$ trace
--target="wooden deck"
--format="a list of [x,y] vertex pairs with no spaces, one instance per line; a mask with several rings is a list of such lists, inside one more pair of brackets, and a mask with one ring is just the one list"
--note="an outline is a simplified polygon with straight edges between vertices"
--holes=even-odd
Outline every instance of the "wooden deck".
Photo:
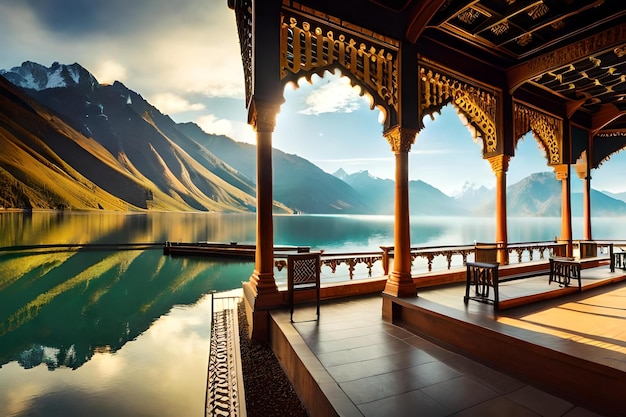
[[[414,415],[415,410],[422,410],[423,415],[436,416],[458,415],[471,416],[499,415],[562,416],[624,415],[626,408],[626,303],[626,271],[620,269],[612,273],[607,265],[582,270],[583,290],[548,285],[548,275],[502,283],[501,297],[507,308],[496,312],[491,305],[472,301],[464,305],[465,283],[459,283],[419,290],[418,296],[401,299],[378,295],[323,302],[319,321],[315,321],[314,306],[296,307],[295,323],[291,324],[285,311],[272,312],[272,345],[300,395],[311,405],[313,415]],[[393,304],[393,324],[383,321],[380,312],[385,303]]]

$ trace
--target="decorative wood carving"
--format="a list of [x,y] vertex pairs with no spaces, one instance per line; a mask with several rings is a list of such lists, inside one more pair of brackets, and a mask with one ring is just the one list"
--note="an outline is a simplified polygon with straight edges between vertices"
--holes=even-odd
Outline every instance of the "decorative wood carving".
[[531,9],[527,11],[528,16],[535,20],[542,17],[547,14],[550,10],[548,6],[544,3],[539,3],[531,8]]
[[456,78],[448,74],[444,74],[440,71],[420,65],[420,94],[419,98],[420,120],[427,115],[431,116],[449,103],[453,103],[466,118],[473,131],[474,136],[483,138],[483,154],[489,154],[496,152],[498,142],[496,128],[497,100],[495,93]]
[[562,152],[561,147],[563,131],[563,122],[561,119],[554,117],[518,102],[514,102],[514,129],[515,147],[520,138],[530,131],[546,153],[549,165],[553,165],[560,164],[562,160]]
[[490,29],[494,34],[498,36],[508,32],[509,30],[509,25],[508,21],[504,21],[494,26]]
[[561,165],[557,165],[553,166],[555,173],[555,178],[560,181],[568,180],[566,179],[568,178],[569,166],[566,164],[559,164]]
[[238,33],[244,73],[246,105],[249,103],[252,96],[252,87],[253,83],[252,70],[252,0],[236,0],[234,3],[234,8]]
[[478,11],[472,8],[468,8],[458,15],[457,18],[462,22],[468,25],[469,25],[473,24],[475,20],[479,18],[482,14]]
[[401,128],[397,126],[391,129],[390,129],[383,134],[391,146],[392,152],[397,153],[406,153],[410,152],[411,146],[415,141],[418,131],[414,129]]
[[508,170],[510,159],[510,155],[499,154],[501,155],[496,155],[488,158],[488,160],[494,173],[507,172]]
[[[599,134],[594,137],[594,149],[597,162],[596,166],[592,166],[592,168],[599,168],[602,164],[610,159],[614,155],[626,149],[626,132],[620,131],[607,131]],[[610,141],[611,145],[602,147],[603,151],[606,155],[601,154],[596,144],[604,141]]]
[[250,122],[249,122],[256,132],[273,132],[276,124],[276,117],[280,109],[280,104],[265,102],[258,100],[252,100],[249,113]]
[[509,70],[507,74],[509,81],[509,91],[513,91],[528,79],[532,79],[544,73],[570,64],[592,56],[612,47],[616,48],[615,54],[622,43],[626,42],[626,24],[622,24],[598,33],[591,36],[578,42],[573,43],[549,53],[541,55]]
[[309,80],[313,74],[323,75],[323,71],[338,67],[350,75],[353,86],[357,80],[367,87],[374,97],[374,104],[380,105],[389,110],[398,111],[398,49],[396,45],[384,42],[380,38],[350,31],[329,21],[317,20],[310,16],[306,17],[295,13],[285,11],[282,17],[280,54],[281,80],[288,79],[290,75],[303,76]]

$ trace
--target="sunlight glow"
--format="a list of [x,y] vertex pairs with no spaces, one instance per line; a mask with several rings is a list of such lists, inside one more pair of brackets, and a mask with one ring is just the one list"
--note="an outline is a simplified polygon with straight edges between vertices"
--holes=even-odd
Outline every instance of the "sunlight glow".
[[162,93],[155,96],[149,101],[164,114],[181,113],[179,112],[205,110],[205,105],[201,103],[191,103],[183,97],[170,93]]
[[124,81],[127,76],[127,71],[125,67],[119,63],[111,60],[108,60],[101,62],[93,69],[93,73],[99,83],[106,84],[111,84],[116,81]]
[[224,135],[242,142],[252,144],[256,144],[256,134],[251,126],[242,122],[236,122],[226,119],[220,119],[211,113],[200,117],[195,120],[195,123],[198,124],[205,133],[219,135]]
[[626,353],[626,334],[621,330],[626,316],[626,311],[623,306],[623,299],[626,292],[626,288],[619,288],[613,291],[608,291],[600,295],[571,302],[566,302],[555,307],[532,314],[519,317],[499,317],[498,322],[504,324],[531,331],[570,340],[570,341],[616,352]]

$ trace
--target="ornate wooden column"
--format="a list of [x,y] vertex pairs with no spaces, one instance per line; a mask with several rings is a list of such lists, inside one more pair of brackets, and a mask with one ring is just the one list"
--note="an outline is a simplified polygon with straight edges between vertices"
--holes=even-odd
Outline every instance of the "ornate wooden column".
[[259,340],[266,340],[268,331],[268,309],[282,305],[282,300],[274,278],[274,249],[273,226],[273,180],[272,157],[272,136],[279,105],[272,103],[266,103],[255,100],[250,113],[251,118],[250,123],[256,131],[257,143],[257,204],[255,268],[248,282],[243,284],[244,296],[250,331],[249,337]]
[[586,155],[584,152],[583,155],[575,164],[575,168],[577,175],[583,182],[583,240],[592,240],[591,211],[591,178],[589,168],[587,161]]
[[571,257],[573,253],[572,244],[572,234],[571,211],[571,201],[570,196],[571,192],[570,187],[569,164],[554,165],[556,179],[562,181],[562,206],[561,215],[562,219],[561,226],[561,232],[560,241],[567,243],[567,256]]
[[586,240],[592,240],[591,215],[591,200],[590,196],[591,186],[591,178],[592,177],[588,176],[583,179],[583,238]]
[[394,234],[394,262],[393,269],[387,280],[384,293],[397,297],[404,297],[415,296],[416,288],[411,276],[410,229],[409,195],[408,190],[408,156],[411,146],[414,142],[418,131],[413,129],[406,129],[395,127],[385,133],[385,137],[389,142],[395,155],[395,211]]
[[269,309],[283,305],[282,297],[276,285],[273,267],[274,263],[273,254],[274,241],[273,230],[273,191],[272,138],[277,114],[283,101],[280,77],[280,44],[281,0],[254,1],[250,0],[234,2],[237,20],[246,86],[246,102],[248,109],[248,123],[256,130],[257,148],[257,213],[255,268],[248,282],[243,284],[244,297],[250,337],[257,340],[269,340]]
[[507,244],[508,246],[507,218],[506,197],[506,173],[508,170],[510,156],[502,154],[487,158],[496,177],[495,202],[495,211],[496,219],[495,238],[499,247],[497,257],[498,262],[503,266],[509,263]]
[[272,152],[272,135],[279,106],[267,103],[260,103],[255,101],[252,125],[256,132],[257,142],[257,205],[256,238],[255,268],[250,281],[256,288],[258,295],[262,295],[276,292],[277,288],[274,277],[273,212],[273,175]]

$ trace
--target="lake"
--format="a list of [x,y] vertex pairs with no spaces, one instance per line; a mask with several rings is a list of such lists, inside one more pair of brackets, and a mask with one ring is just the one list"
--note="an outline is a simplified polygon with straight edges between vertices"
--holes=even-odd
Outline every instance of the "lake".
[[[247,262],[219,261],[202,258],[173,258],[164,256],[160,248],[150,250],[14,251],[0,252],[0,416],[202,416],[204,411],[211,310],[211,291],[225,291],[238,288],[249,278],[254,264]],[[173,213],[128,214],[116,213],[0,213],[0,247],[27,245],[91,243],[103,244],[213,241],[251,243],[255,242],[255,216],[251,214]],[[393,216],[330,216],[294,215],[275,217],[275,244],[309,246],[327,251],[372,251],[383,245],[393,245]],[[451,245],[494,240],[494,219],[428,217],[411,219],[412,245]],[[511,242],[549,240],[560,234],[560,218],[528,219],[509,220],[509,238]],[[621,239],[626,219],[593,219],[594,236],[603,239]],[[581,219],[574,219],[574,238],[581,238]]]

